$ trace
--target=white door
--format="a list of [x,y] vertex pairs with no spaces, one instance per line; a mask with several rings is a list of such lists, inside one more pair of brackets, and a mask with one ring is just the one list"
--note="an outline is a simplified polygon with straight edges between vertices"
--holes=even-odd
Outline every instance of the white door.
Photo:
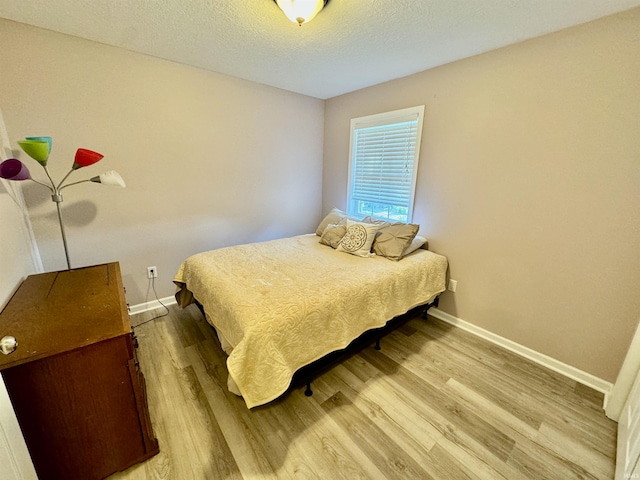
[[640,462],[638,461],[640,456],[640,374],[638,374],[635,380],[632,388],[621,414],[618,425],[618,438],[615,480],[634,479],[640,479]]
[[0,377],[0,478],[4,480],[37,480],[37,476],[30,457],[6,390],[4,383]]

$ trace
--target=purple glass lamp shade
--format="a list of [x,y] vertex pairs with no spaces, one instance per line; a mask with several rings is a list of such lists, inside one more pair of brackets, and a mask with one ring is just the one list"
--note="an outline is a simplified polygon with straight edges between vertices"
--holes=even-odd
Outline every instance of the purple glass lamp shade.
[[18,142],[23,151],[29,155],[30,157],[39,162],[42,166],[46,166],[50,150],[51,142],[49,137],[36,137],[42,139],[49,138],[49,140],[42,140],[26,139]]
[[31,178],[30,173],[28,169],[20,160],[16,159],[8,159],[1,163],[0,164],[0,178],[17,181],[29,179]]
[[94,164],[101,160],[103,157],[103,155],[97,152],[83,148],[79,148],[76,153],[74,162],[72,167],[74,170]]

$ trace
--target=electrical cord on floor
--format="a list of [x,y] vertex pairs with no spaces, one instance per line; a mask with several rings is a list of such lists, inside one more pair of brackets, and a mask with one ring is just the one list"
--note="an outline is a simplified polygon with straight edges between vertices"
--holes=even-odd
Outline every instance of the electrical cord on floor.
[[147,293],[145,297],[145,302],[149,295],[149,289],[151,288],[153,291],[155,299],[166,311],[166,312],[156,316],[144,321],[132,326],[132,330],[140,326],[150,322],[154,320],[168,315],[170,311],[168,307],[162,303],[162,302],[158,297],[155,287],[155,277],[149,278]]

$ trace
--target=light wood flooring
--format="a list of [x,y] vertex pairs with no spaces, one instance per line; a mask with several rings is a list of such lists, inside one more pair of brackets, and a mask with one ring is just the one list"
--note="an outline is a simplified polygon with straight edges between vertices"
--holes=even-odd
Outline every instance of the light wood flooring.
[[[114,479],[261,479],[265,478],[378,479],[613,479],[617,424],[604,417],[601,394],[436,319],[416,317],[383,339],[380,352],[370,347],[340,363],[313,382],[314,396],[305,398],[303,385],[268,405],[248,410],[241,398],[227,392],[225,357],[211,328],[193,305],[183,310],[173,304],[168,315],[136,328],[141,366],[146,378],[151,418],[161,451],[156,457],[109,478]],[[134,325],[143,321],[158,311],[133,316]]]

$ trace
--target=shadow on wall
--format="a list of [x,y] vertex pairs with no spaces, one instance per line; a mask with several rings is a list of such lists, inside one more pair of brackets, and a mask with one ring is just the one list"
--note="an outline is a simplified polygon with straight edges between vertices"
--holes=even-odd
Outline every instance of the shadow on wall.
[[[51,199],[51,194],[49,190],[41,186],[32,184],[28,184],[23,187],[23,193],[27,204],[32,210],[31,219],[44,219],[51,223],[58,224],[58,218],[55,203]],[[85,226],[91,223],[97,217],[97,207],[95,203],[89,200],[81,200],[79,201],[64,201],[60,204],[63,220],[65,226]]]
[[[67,204],[63,203],[61,205],[63,219],[65,226],[85,226],[91,223],[97,217],[97,208],[96,204],[88,200],[79,201]],[[53,205],[53,209],[52,213],[44,214],[40,217],[57,223],[58,219],[55,209]]]

